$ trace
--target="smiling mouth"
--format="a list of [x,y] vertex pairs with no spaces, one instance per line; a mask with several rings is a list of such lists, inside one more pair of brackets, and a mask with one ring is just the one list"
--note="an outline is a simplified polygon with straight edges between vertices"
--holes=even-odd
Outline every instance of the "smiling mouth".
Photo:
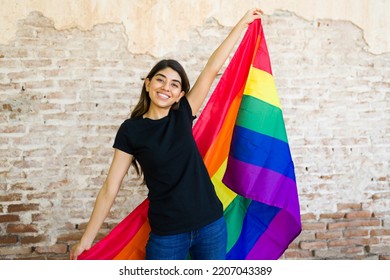
[[164,99],[168,99],[171,97],[169,95],[162,93],[158,93],[158,96]]

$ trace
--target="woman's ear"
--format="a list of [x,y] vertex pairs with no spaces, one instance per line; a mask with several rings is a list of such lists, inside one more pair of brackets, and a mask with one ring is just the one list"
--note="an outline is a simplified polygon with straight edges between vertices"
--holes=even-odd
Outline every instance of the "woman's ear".
[[179,96],[176,101],[177,104],[180,100],[185,94],[184,90],[183,92],[182,90]]
[[144,84],[145,82],[145,88],[147,92],[149,92],[150,86],[150,79],[148,78],[146,78]]

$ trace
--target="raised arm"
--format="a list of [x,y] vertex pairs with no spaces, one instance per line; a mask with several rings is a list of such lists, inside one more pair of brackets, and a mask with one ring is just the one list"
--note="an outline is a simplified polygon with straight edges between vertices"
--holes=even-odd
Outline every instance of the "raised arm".
[[191,90],[187,95],[187,97],[192,109],[192,113],[195,117],[202,105],[210,90],[212,84],[218,73],[225,62],[229,56],[236,43],[240,37],[243,30],[247,28],[248,25],[256,19],[260,18],[261,14],[263,14],[262,10],[255,8],[248,11],[233,28],[229,34],[217,49],[213,53],[210,57],[205,67],[202,71]]
[[132,160],[132,156],[119,150],[115,149],[114,155],[108,175],[96,199],[95,205],[86,229],[80,241],[72,247],[70,254],[70,259],[76,259],[85,250],[89,250],[100,228],[108,214],[115,199],[123,180],[123,179],[129,168]]

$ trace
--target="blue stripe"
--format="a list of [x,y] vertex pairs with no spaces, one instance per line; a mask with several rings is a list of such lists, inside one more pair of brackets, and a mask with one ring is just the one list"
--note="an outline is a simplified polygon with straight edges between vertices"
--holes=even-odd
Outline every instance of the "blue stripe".
[[236,159],[254,165],[272,170],[292,179],[295,181],[294,165],[292,159],[288,143],[272,137],[247,129],[236,125],[234,129],[230,150],[230,155]]
[[252,201],[248,208],[243,224],[242,229],[240,236],[237,241],[231,249],[226,255],[226,259],[235,260],[239,259],[244,260],[263,233],[267,230],[268,226],[280,210],[280,208],[272,206],[256,201]]

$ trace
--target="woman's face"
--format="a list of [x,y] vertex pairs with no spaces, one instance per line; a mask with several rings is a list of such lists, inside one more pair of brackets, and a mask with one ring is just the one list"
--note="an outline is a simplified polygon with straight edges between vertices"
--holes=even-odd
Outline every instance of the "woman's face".
[[170,108],[174,104],[178,102],[184,95],[184,91],[182,91],[181,78],[179,74],[173,69],[169,67],[159,71],[150,79],[147,78],[145,81],[145,85],[146,89],[149,93],[152,103],[157,106],[163,108]]

